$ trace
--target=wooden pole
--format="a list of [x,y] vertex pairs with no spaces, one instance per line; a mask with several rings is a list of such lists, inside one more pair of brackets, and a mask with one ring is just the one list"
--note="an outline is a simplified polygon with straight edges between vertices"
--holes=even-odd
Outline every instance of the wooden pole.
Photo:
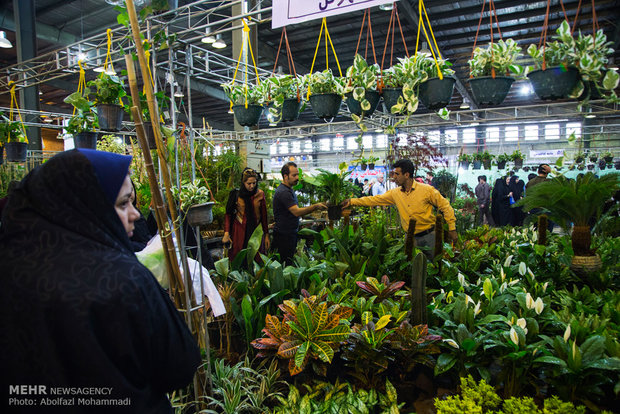
[[[172,188],[169,169],[166,161],[165,150],[159,122],[159,114],[152,86],[149,80],[148,68],[149,68],[140,35],[140,28],[133,0],[126,0],[127,9],[130,20],[133,38],[136,47],[136,51],[146,92],[151,121],[155,138],[158,156],[162,162],[160,162],[161,175],[163,179],[169,213],[173,223],[173,229],[176,235],[177,241],[181,242],[181,237],[179,229],[179,219],[171,188]],[[174,288],[182,288],[182,285]],[[173,292],[175,296],[177,292]]]

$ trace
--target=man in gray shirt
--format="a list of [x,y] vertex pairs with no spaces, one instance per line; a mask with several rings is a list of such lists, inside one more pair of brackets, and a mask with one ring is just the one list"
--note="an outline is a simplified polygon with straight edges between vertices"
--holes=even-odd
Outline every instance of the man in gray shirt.
[[477,199],[477,203],[479,210],[478,225],[484,224],[484,218],[486,217],[487,224],[493,225],[493,220],[489,210],[490,200],[490,187],[487,181],[487,177],[484,175],[478,177],[479,184],[475,187],[475,194]]

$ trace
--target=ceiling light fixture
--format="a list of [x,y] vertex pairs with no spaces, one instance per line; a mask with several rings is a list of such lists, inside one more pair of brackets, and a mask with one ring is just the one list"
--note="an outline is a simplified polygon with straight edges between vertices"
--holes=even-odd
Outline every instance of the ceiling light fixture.
[[179,98],[185,97],[184,96],[184,95],[182,91],[180,90],[182,89],[176,89],[176,91],[174,93],[174,97]]
[[217,34],[215,42],[213,42],[212,46],[217,49],[222,49],[226,47],[227,45],[223,39],[222,38],[221,34]]
[[381,4],[379,7],[380,10],[387,11],[391,11],[393,8],[393,3],[390,2],[390,3]]
[[210,44],[213,44],[216,40],[216,38],[212,35],[211,34],[211,27],[206,27],[205,32],[205,38],[204,36],[201,40],[202,43]]
[[470,107],[469,103],[468,102],[464,100],[460,106],[460,109],[469,109]]
[[82,52],[79,52],[78,55],[78,61],[83,61],[87,59],[87,57],[86,53]]
[[0,31],[0,47],[3,48],[12,48],[13,46],[11,42],[7,39],[5,31]]
[[592,112],[592,108],[591,107],[587,109],[587,115],[586,113],[585,118],[592,119],[590,118],[595,118],[596,116],[597,115]]

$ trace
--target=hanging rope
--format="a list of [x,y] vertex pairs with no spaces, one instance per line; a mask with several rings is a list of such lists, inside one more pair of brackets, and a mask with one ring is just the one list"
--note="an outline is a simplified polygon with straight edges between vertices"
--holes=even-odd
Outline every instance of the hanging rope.
[[[16,86],[15,82],[12,80],[9,84],[11,88],[10,93],[11,98],[9,118],[12,122],[14,118],[14,113],[16,113],[19,119],[24,138],[26,143],[28,143],[25,126],[23,122],[19,108],[15,90]],[[7,142],[11,142],[10,131],[7,138]]]
[[[498,20],[496,9],[493,0],[489,0],[489,16],[490,38],[491,60],[494,61],[494,53],[493,46],[494,42],[493,19],[493,15],[495,18],[495,24],[501,41],[502,35]],[[482,9],[480,15],[479,21],[472,50],[471,59],[473,59],[482,20],[486,5],[486,0],[484,0]],[[495,69],[492,65],[491,72],[492,78],[495,79],[496,75]],[[471,71],[470,67],[470,78],[472,78]]]
[[[107,38],[107,49],[106,58],[104,62],[103,69],[104,67],[104,72],[111,74],[115,72],[113,66],[111,55],[112,35],[112,31],[109,27],[106,32]],[[108,64],[110,68],[110,70],[108,70],[108,69]]]
[[[596,34],[599,29],[598,21],[597,19],[594,0],[591,0],[592,16],[592,27],[593,43],[593,47],[597,46],[596,45]],[[571,31],[571,35],[573,34],[576,28],[582,4],[582,0],[579,0],[578,7],[577,5],[576,13]],[[566,19],[566,12],[565,17]]]
[[[326,64],[327,71],[329,68],[328,45],[328,41],[336,61],[340,76],[341,77],[343,76],[341,68],[336,54],[335,49],[328,31],[326,20],[325,16],[322,20],[321,27],[313,59],[310,72],[312,75],[321,40],[323,35],[323,30],[325,30],[325,42]],[[306,99],[308,99],[310,95],[310,88],[308,88],[307,97]]]
[[[372,28],[370,14],[370,9],[365,9],[364,14],[359,34],[355,52],[354,56],[358,54],[359,47],[364,27],[366,21],[366,17],[368,17],[368,21],[366,33],[366,43],[365,48],[364,59],[367,60],[367,56],[369,39],[371,44],[374,63],[378,65],[375,50],[374,37],[372,32]],[[381,70],[378,77],[377,82],[377,86],[380,93],[382,91],[383,85],[382,70]]]
[[[78,63],[80,69],[79,72],[79,79],[77,92],[82,96],[83,96],[84,90],[86,85],[85,76],[85,71],[82,65],[81,59]],[[73,114],[74,116],[77,108],[74,105]]]
[[[254,57],[251,43],[249,35],[250,29],[247,24],[246,19],[242,19],[243,26],[242,33],[242,46],[240,49],[240,51],[232,82],[233,87],[234,86],[236,79],[239,67],[243,57],[245,70],[243,80],[244,82],[244,103],[246,110],[248,106],[248,101],[247,97],[248,93],[248,64],[247,53],[244,55],[243,53],[247,43],[247,47],[249,48],[254,70],[256,75],[256,79],[257,85],[260,85],[260,81],[259,76]],[[232,111],[233,103],[231,100],[230,105],[230,111]]]
[[[274,66],[272,70],[272,76],[274,75],[276,70],[280,52],[283,41],[285,42],[287,59],[289,69],[289,73],[297,79],[297,76],[293,58],[291,52],[287,34],[286,27],[283,27],[281,37],[276,55]],[[298,103],[301,99],[299,86],[299,82],[296,82],[297,97]]]
[[381,64],[381,71],[383,71],[385,58],[387,49],[387,45],[389,44],[391,39],[390,66],[392,66],[393,62],[394,35],[396,22],[398,23],[402,41],[403,45],[405,49],[406,56],[409,57],[408,49],[405,40],[397,9],[397,4],[393,2],[393,5],[390,20],[388,27],[387,33]]
[[[547,33],[548,29],[548,25],[550,10],[551,0],[547,0],[547,4],[544,22],[543,24],[543,28],[540,39],[538,45],[538,49],[542,48],[542,53],[543,59],[542,66],[542,70],[546,70],[546,59],[545,54]],[[560,4],[564,15],[565,20],[568,22],[567,15],[562,0],[560,0]]]
[[[417,54],[419,45],[420,35],[420,30],[422,29],[429,46],[432,55],[437,69],[439,79],[443,79],[443,75],[440,69],[438,59],[442,59],[432,28],[428,14],[424,5],[423,0],[419,0],[419,8],[418,15],[419,13],[418,27],[414,60],[417,59]],[[431,36],[429,39],[428,33],[426,27],[424,23],[423,16],[425,16],[428,27]],[[435,55],[435,49],[438,52]],[[431,43],[430,38],[433,42]]]

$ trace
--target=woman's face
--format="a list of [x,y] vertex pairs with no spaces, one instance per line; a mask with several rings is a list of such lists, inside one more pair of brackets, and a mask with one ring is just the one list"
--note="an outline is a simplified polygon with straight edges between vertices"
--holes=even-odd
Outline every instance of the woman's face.
[[133,205],[133,201],[135,196],[132,184],[129,175],[127,175],[120,190],[115,203],[115,209],[129,237],[133,236],[134,223],[140,216],[139,212]]
[[510,182],[510,176],[506,177],[506,184],[509,184]]
[[244,185],[247,191],[252,192],[255,188],[257,184],[257,178],[255,177],[248,177],[246,181],[245,180]]

